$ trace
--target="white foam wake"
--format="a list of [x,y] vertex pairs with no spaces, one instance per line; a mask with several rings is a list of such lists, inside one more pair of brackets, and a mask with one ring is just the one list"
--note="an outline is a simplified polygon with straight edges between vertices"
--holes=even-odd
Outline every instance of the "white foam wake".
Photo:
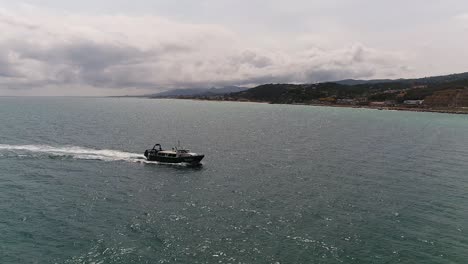
[[41,153],[48,154],[54,156],[68,156],[77,159],[93,160],[112,161],[120,161],[141,162],[145,162],[144,156],[140,154],[121,151],[104,149],[102,150],[81,147],[75,146],[59,146],[37,145],[14,145],[0,144],[0,151],[10,151],[19,154],[23,154],[27,152],[32,153]]

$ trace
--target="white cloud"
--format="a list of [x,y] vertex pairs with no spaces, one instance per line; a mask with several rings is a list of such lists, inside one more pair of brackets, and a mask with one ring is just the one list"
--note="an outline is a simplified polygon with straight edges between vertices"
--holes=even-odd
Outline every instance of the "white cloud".
[[260,37],[246,39],[241,35],[220,25],[184,23],[156,16],[96,15],[82,15],[61,13],[29,6],[18,9],[0,9],[0,94],[35,94],[39,91],[54,94],[100,94],[104,91],[111,94],[138,93],[184,87],[198,87],[232,85],[252,85],[274,82],[311,82],[335,80],[345,78],[368,78],[399,75],[404,65],[404,54],[371,48],[356,42],[330,42],[330,36],[313,34],[301,36],[293,40],[283,35],[268,41],[276,45],[265,44]]
[[468,13],[464,13],[457,15],[455,18],[462,21],[468,21]]
[[455,21],[459,23],[465,30],[468,30],[468,13],[462,13],[464,14],[460,14],[456,16],[455,17]]

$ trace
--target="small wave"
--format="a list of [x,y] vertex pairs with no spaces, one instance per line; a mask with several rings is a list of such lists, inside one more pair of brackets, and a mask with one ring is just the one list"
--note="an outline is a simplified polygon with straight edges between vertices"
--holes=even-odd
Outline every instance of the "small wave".
[[0,144],[0,151],[6,151],[13,152],[19,156],[25,153],[41,153],[46,154],[52,157],[71,157],[75,159],[90,160],[113,161],[123,161],[136,162],[149,163],[142,154],[120,151],[116,150],[102,149],[103,150],[73,146],[60,146],[38,145],[12,145]]

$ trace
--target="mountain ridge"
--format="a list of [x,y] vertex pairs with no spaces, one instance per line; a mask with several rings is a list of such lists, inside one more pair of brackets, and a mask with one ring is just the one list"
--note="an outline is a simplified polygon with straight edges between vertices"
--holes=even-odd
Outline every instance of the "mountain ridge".
[[172,98],[184,96],[201,96],[220,95],[241,92],[246,90],[250,88],[235,86],[226,86],[218,88],[213,87],[211,88],[186,88],[171,90],[166,91],[154,94],[146,95],[144,97],[157,98]]
[[[461,107],[468,107],[468,99],[465,98],[468,93],[468,72],[462,73],[412,79],[384,80],[371,80],[367,81],[351,80],[346,80],[334,82],[327,82],[311,84],[264,84],[241,92],[228,94],[224,96],[203,96],[197,99],[216,100],[242,101],[265,102],[283,104],[330,104],[367,105],[376,104],[393,106],[413,104],[418,104],[422,105],[424,100],[428,98],[427,104],[450,107],[455,105]],[[357,84],[351,85],[353,81]]]
[[376,83],[382,83],[405,82],[417,82],[426,83],[441,82],[449,80],[453,81],[454,80],[468,79],[468,72],[462,72],[464,73],[459,73],[444,75],[439,75],[427,77],[417,78],[411,78],[407,79],[403,78],[395,79],[373,79],[369,80],[353,79],[347,79],[336,81],[331,81],[331,82],[345,85],[349,85],[353,86],[354,85]]

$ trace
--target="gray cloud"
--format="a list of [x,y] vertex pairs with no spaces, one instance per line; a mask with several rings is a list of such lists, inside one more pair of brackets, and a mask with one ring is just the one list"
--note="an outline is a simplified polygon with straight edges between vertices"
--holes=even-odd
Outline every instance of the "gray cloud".
[[276,82],[315,82],[336,80],[346,78],[369,78],[377,76],[387,76],[401,72],[404,55],[396,52],[374,49],[358,43],[335,43],[336,48],[318,47],[309,43],[310,39],[326,41],[326,37],[315,35],[310,38],[305,37],[303,44],[300,39],[293,45],[283,44],[289,41],[279,38],[276,46],[265,45],[252,39],[244,39],[238,34],[218,25],[182,23],[155,16],[134,17],[130,16],[93,16],[54,14],[46,10],[34,9],[34,16],[27,16],[19,11],[3,10],[0,15],[0,90],[30,89],[32,94],[41,89],[49,90],[60,94],[60,89],[77,89],[81,86],[86,93],[97,89],[116,90],[116,93],[141,93],[138,89],[147,91],[186,87],[237,85],[252,85]]

